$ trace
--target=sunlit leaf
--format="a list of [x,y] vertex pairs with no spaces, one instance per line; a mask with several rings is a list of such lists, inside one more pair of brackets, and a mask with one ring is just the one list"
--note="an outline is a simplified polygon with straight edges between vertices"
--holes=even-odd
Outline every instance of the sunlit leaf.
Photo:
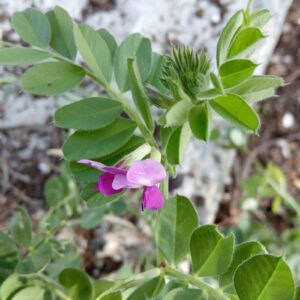
[[83,99],[82,100],[66,105],[57,110],[55,114],[55,121],[56,125],[66,128],[71,128],[85,130],[92,130],[101,128],[108,125],[114,121],[119,116],[122,111],[123,107],[120,103],[111,99],[106,98],[102,97],[95,97],[91,98]]
[[282,258],[269,255],[257,255],[252,257],[237,268],[234,277],[235,288],[240,300],[258,300],[256,299],[271,300],[277,299],[284,300],[289,300],[294,299],[295,287],[294,281],[290,270],[287,264]]
[[179,127],[172,132],[168,140],[167,144],[166,151],[168,162],[174,165],[181,164],[183,160],[184,155],[191,137],[191,130],[188,122],[183,125],[184,126]]
[[233,284],[233,280],[234,274],[237,268],[245,261],[254,255],[265,253],[266,253],[266,251],[263,246],[259,243],[254,241],[249,241],[251,242],[246,242],[236,246],[233,257],[233,259],[227,271],[220,276],[219,281],[221,287],[227,292],[235,292]]
[[253,46],[254,46],[265,37],[259,28],[253,27],[247,27],[238,32],[235,37],[230,46],[228,54],[228,58],[237,57],[235,56],[242,55],[246,55],[253,50]]
[[211,127],[211,116],[210,109],[206,102],[198,105],[193,108],[192,109],[189,114],[189,124],[192,132],[195,137],[201,140],[208,141],[209,139]]
[[13,14],[12,19],[12,23],[13,27],[23,40],[35,46],[42,48],[47,48],[50,42],[51,34],[51,30],[50,25],[47,18],[44,14],[37,10],[33,8],[28,8],[21,12],[17,12]]
[[167,112],[166,117],[166,126],[169,127],[173,127],[182,125],[187,121],[189,113],[194,104],[188,100],[182,100],[173,105],[172,108]]
[[93,300],[94,294],[94,289],[91,281],[87,274],[80,270],[75,268],[66,268],[60,273],[59,277],[59,281],[61,285],[65,288],[67,296],[71,298],[73,300]]
[[142,117],[147,127],[152,131],[153,131],[154,127],[154,125],[150,109],[150,100],[147,94],[143,85],[141,76],[139,72],[137,63],[135,59],[129,58],[128,61],[128,72],[131,89],[134,101],[134,102]]
[[30,287],[26,287],[22,289],[14,295],[11,299],[12,300],[45,300],[44,296],[45,296],[46,291],[42,287],[36,286],[32,286]]
[[197,227],[199,222],[197,213],[193,205],[190,200],[182,196],[176,196],[166,200],[164,206],[160,211],[157,223],[156,234],[156,242],[157,246],[167,261],[172,264],[177,264],[186,256],[189,250],[189,241],[193,230]]
[[41,64],[36,65],[26,71],[21,78],[21,83],[24,90],[28,92],[33,94],[44,95],[56,95],[62,93],[71,89],[78,85],[83,79],[85,74],[84,70],[80,67],[68,63],[62,62],[46,62]]
[[219,39],[217,45],[217,52],[216,56],[217,64],[218,67],[225,62],[226,58],[227,58],[230,45],[236,33],[236,32],[242,24],[243,22],[243,12],[244,11],[240,10],[234,14],[227,23],[223,30],[222,31]]
[[150,298],[153,298],[158,295],[158,294],[164,285],[164,278],[161,276],[157,276],[159,277],[154,278],[143,284],[139,287],[132,293],[131,293],[127,299],[128,300],[146,300]]
[[63,150],[64,154],[66,160],[76,161],[82,159],[89,159],[102,157],[111,153],[115,151],[124,145],[129,139],[132,135],[136,127],[135,123],[131,121],[121,118],[106,127],[100,129],[89,131],[77,131],[69,137],[66,141],[63,146]]
[[117,49],[115,53],[114,65],[115,77],[120,90],[124,92],[130,89],[130,83],[128,73],[128,59],[133,57],[136,59],[139,71],[143,82],[146,80],[150,73],[152,57],[152,53],[150,40],[141,36],[140,34],[134,33],[127,37],[121,44]]
[[232,94],[228,94],[221,96],[217,97],[209,102],[209,103],[216,112],[226,120],[232,123],[236,126],[253,131],[253,132],[257,132],[260,126],[260,122],[259,118],[254,109],[251,108],[243,99],[236,95]]
[[232,259],[234,248],[234,237],[232,234],[226,237],[219,233],[215,225],[205,225],[196,229],[193,233],[191,237],[190,244],[190,248],[192,260],[193,272],[200,276],[215,276],[220,274],[226,271],[230,264]]
[[112,59],[111,55],[110,50],[104,39],[93,29],[89,26],[85,24],[74,25],[74,32],[75,42],[83,59],[96,76],[105,84],[111,82],[112,70]]
[[250,60],[244,59],[236,59],[228,61],[220,66],[219,71],[222,83],[225,88],[229,88],[237,85],[245,80],[250,77],[253,73],[257,65]]
[[230,92],[240,96],[247,101],[251,103],[271,97],[275,95],[275,88],[282,86],[284,82],[282,78],[276,76],[272,76],[268,75],[269,76],[254,76],[250,78],[244,82],[230,89]]
[[52,10],[46,13],[50,24],[52,33],[51,37],[50,46],[56,51],[62,55],[70,59],[75,59],[77,50],[74,39],[73,32],[73,22],[70,16],[66,10],[59,6],[57,6]]
[[116,41],[112,34],[107,30],[104,28],[100,28],[102,29],[97,30],[97,32],[103,39],[106,43],[110,51],[111,55],[112,59],[113,58],[116,50],[118,46]]
[[11,47],[7,48],[0,48],[0,65],[15,65],[34,64],[42,61],[50,57],[48,53],[41,50],[31,49],[33,48],[14,47]]

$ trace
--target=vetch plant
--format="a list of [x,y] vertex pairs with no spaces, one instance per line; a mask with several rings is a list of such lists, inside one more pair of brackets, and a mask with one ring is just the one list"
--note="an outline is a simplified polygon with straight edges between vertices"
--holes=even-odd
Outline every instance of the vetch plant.
[[[70,187],[63,178],[56,178],[55,182],[61,188],[48,191],[55,201],[48,201],[50,209],[44,218],[36,235],[32,235],[31,222],[25,210],[21,209],[15,214],[9,227],[1,230],[0,259],[0,300],[37,299],[95,300],[122,299],[134,300],[147,299],[197,299],[286,300],[299,299],[299,289],[295,285],[290,269],[283,258],[270,255],[258,241],[250,241],[237,245],[233,234],[225,236],[213,225],[201,225],[196,209],[190,200],[180,195],[169,197],[168,176],[176,174],[176,168],[182,161],[187,146],[192,136],[208,143],[213,125],[213,115],[217,115],[244,131],[258,133],[260,120],[253,107],[253,103],[275,95],[275,88],[284,84],[280,77],[254,75],[257,64],[251,60],[251,55],[265,38],[262,27],[270,20],[269,10],[250,11],[250,1],[248,7],[237,12],[226,24],[218,40],[215,69],[205,52],[197,53],[188,47],[175,47],[170,55],[162,55],[152,51],[150,40],[137,33],[131,34],[119,46],[107,29],[96,30],[85,24],[75,24],[64,9],[57,7],[45,14],[33,8],[12,15],[12,23],[15,30],[30,47],[22,47],[1,41],[0,64],[5,65],[31,65],[20,78],[23,90],[36,95],[56,95],[74,88],[87,76],[104,89],[98,96],[80,100],[62,107],[55,114],[55,124],[72,131],[62,147],[65,160],[76,181],[87,206],[95,210],[124,196],[128,189],[143,190],[141,209],[158,210],[154,233],[157,256],[156,266],[141,273],[113,281],[91,279],[79,266],[78,254],[71,242],[55,240],[55,234],[67,223],[70,216],[63,208],[70,206],[77,215],[78,194],[69,193]],[[191,261],[192,269],[190,273],[182,272],[178,266],[184,260]],[[151,110],[152,105],[160,109],[159,117],[155,118]],[[159,131],[159,138],[153,134]]]
[[99,181],[97,184],[97,190],[104,195],[111,195],[120,193],[125,189],[134,189],[143,188],[142,204],[141,205],[143,211],[146,208],[153,210],[160,209],[163,205],[163,196],[159,189],[159,183],[165,179],[166,173],[162,165],[154,160],[150,159],[148,159],[141,161],[135,161],[128,170],[127,170],[121,166],[117,167],[110,167],[94,161],[88,160],[80,160],[79,163],[89,166],[104,172],[99,177]]

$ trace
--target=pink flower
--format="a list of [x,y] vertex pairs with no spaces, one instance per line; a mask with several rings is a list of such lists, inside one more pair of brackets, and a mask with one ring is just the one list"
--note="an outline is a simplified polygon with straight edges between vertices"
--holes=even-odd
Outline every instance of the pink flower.
[[99,180],[96,187],[103,195],[110,195],[122,192],[125,189],[134,189],[143,188],[142,203],[142,210],[146,209],[155,210],[160,209],[163,205],[163,196],[159,189],[159,183],[166,178],[166,173],[164,167],[158,162],[152,159],[145,159],[147,160],[136,161],[127,169],[123,167],[113,166],[107,166],[101,163],[90,160],[80,160],[79,163],[84,164],[104,172],[99,176]]

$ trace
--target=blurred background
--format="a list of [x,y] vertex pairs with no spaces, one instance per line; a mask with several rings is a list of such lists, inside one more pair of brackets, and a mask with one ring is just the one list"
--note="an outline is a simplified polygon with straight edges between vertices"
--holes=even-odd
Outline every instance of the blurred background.
[[[260,65],[259,72],[283,77],[287,84],[278,90],[278,97],[259,103],[257,108],[262,119],[262,125],[259,135],[246,136],[243,132],[220,123],[213,133],[213,141],[206,145],[193,141],[177,177],[171,180],[170,186],[173,193],[178,192],[191,198],[198,207],[202,223],[218,223],[224,231],[234,231],[237,235],[237,242],[251,239],[260,241],[276,255],[285,255],[298,281],[300,280],[300,121],[300,0],[255,0],[252,8],[269,8],[274,16],[266,29],[268,37],[255,59]],[[9,222],[14,211],[20,205],[28,209],[34,224],[38,224],[48,208],[55,201],[62,203],[58,208],[51,208],[54,216],[64,208],[75,227],[75,236],[65,229],[58,234],[58,238],[73,239],[80,247],[85,268],[94,277],[111,276],[117,272],[137,271],[149,263],[146,259],[152,248],[150,227],[146,223],[151,216],[146,213],[141,216],[137,208],[127,201],[119,200],[104,211],[90,208],[86,211],[79,198],[84,198],[77,189],[74,181],[62,159],[59,149],[68,133],[54,126],[52,118],[54,112],[59,106],[100,92],[98,87],[87,80],[77,89],[58,97],[36,97],[22,92],[18,80],[24,69],[0,66],[0,227],[5,226]],[[196,50],[205,49],[212,59],[220,31],[230,16],[239,9],[245,7],[247,1],[239,0],[178,0],[174,1],[120,0],[0,0],[0,35],[2,40],[14,43],[21,43],[12,29],[10,19],[14,12],[32,6],[45,11],[57,5],[64,7],[77,22],[85,22],[97,29],[103,27],[109,30],[119,42],[130,33],[139,32],[151,38],[155,51],[168,53],[173,45],[182,44],[191,46]],[[81,209],[85,211],[78,220],[76,216]],[[74,202],[63,202],[67,198]]]

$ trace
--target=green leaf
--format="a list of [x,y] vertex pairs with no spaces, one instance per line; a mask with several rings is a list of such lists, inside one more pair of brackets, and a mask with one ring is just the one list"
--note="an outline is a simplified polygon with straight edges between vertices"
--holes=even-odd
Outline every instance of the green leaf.
[[[101,158],[95,158],[96,161],[100,161],[108,165],[113,165],[122,159],[128,154],[136,149],[144,143],[144,139],[138,136],[133,135],[127,143],[117,150]],[[95,183],[98,181],[99,171],[95,169],[82,164],[78,163],[74,161],[69,164],[70,169],[76,180],[82,183],[92,182]]]
[[[114,284],[112,281],[104,280],[101,279],[94,282],[94,284],[95,293],[94,300],[95,300],[102,294],[107,290],[113,286]],[[112,293],[102,297],[101,300],[122,300],[122,297],[120,293],[116,292],[117,293]]]
[[0,291],[0,299],[3,300],[8,300],[12,299],[12,295],[16,293],[16,291],[23,287],[25,287],[24,282],[23,282],[15,275],[11,275],[1,284]]
[[47,266],[47,265],[50,261],[51,257],[51,248],[49,244],[48,243],[44,243],[37,249],[32,252],[26,257],[22,260],[20,261],[16,268],[16,272],[19,274],[30,274],[37,273]]
[[132,293],[131,293],[127,299],[128,300],[146,300],[150,298],[150,299],[157,296],[161,290],[164,285],[164,278],[161,276],[159,276],[154,278],[143,284],[139,287]]
[[199,100],[204,101],[212,99],[220,95],[221,95],[221,93],[215,89],[208,89],[210,90],[205,90],[200,92],[197,97]]
[[130,84],[128,72],[128,64],[127,62],[128,58],[133,57],[136,59],[139,71],[143,82],[147,79],[150,73],[152,57],[152,53],[150,40],[141,36],[140,34],[134,33],[127,37],[121,44],[117,49],[115,53],[114,66],[115,75],[116,81],[121,92],[124,92],[130,89]]
[[75,161],[71,161],[70,163],[69,161],[69,167],[76,181],[77,181],[80,183],[84,183],[91,182],[96,183],[98,180],[99,174],[99,170],[97,170],[88,166],[81,164],[80,164]]
[[252,75],[257,65],[250,60],[244,59],[235,59],[228,61],[220,66],[219,71],[223,85],[225,88],[229,88],[234,86],[242,82],[248,78]]
[[78,85],[82,80],[85,74],[84,70],[80,67],[68,63],[62,62],[48,62],[39,64],[29,69],[22,75],[21,79],[21,83],[24,90],[28,92],[33,94],[44,95],[56,95],[62,93],[71,89]]
[[255,255],[239,266],[234,276],[234,280],[235,288],[240,300],[272,300],[276,299],[285,300],[289,300],[294,299],[295,287],[291,272],[287,264],[282,258],[269,255]]
[[188,286],[188,282],[183,280],[173,279],[166,284],[165,284],[160,293],[158,299],[161,300],[165,299],[164,297],[171,291],[175,289],[182,288],[187,288]]
[[0,284],[8,277],[13,273],[17,264],[19,259],[19,255],[16,248],[14,243],[13,242],[4,232],[0,231],[0,242],[1,240],[0,247]]
[[167,89],[165,87],[162,83],[160,79],[161,78],[163,74],[162,75],[163,66],[162,68],[165,58],[166,57],[155,52],[153,52],[152,55],[152,60],[151,71],[149,76],[147,80],[147,83],[153,86],[159,90],[157,91],[163,92],[161,93],[166,93]]
[[192,109],[189,114],[189,124],[192,132],[195,137],[201,140],[203,140],[207,142],[209,139],[211,128],[211,115],[209,107],[206,102],[198,105],[193,108]]
[[50,278],[55,279],[53,280],[58,281],[58,279],[60,272],[64,270],[63,269],[72,267],[75,268],[80,268],[80,265],[81,259],[80,255],[76,250],[70,251],[66,248],[66,254],[62,255],[52,263],[47,266],[46,271]]
[[73,300],[93,300],[94,294],[94,289],[92,283],[90,279],[85,273],[78,269],[72,268],[67,268],[61,272],[59,276],[59,281],[61,285],[65,288],[67,296],[71,298]]
[[185,299],[192,300],[202,300],[206,299],[203,295],[203,291],[199,289],[185,288],[178,288],[171,291],[167,294],[163,300],[181,300]]
[[107,280],[103,279],[101,279],[94,281],[95,298],[102,294],[103,293],[114,285],[114,282],[112,281]]
[[13,27],[23,40],[31,44],[40,48],[46,48],[49,46],[51,35],[51,30],[50,25],[46,16],[37,10],[32,8],[29,8],[21,12],[17,12],[13,14],[12,19],[12,23]]
[[259,28],[255,27],[248,27],[239,31],[236,35],[230,47],[228,54],[228,58],[231,58],[240,55],[247,55],[249,52],[253,50],[253,46],[255,46],[257,42],[261,40],[265,37]]
[[233,94],[228,94],[217,97],[209,102],[209,103],[216,112],[226,120],[230,122],[239,127],[250,130],[256,133],[260,126],[260,121],[258,116],[254,110],[244,100],[238,96]]
[[55,8],[47,13],[48,20],[50,24],[52,33],[51,37],[50,46],[56,51],[62,55],[72,60],[76,57],[77,50],[76,47],[73,34],[73,23],[72,19],[66,10],[59,6],[56,6]]
[[183,126],[179,127],[175,130],[173,132],[169,138],[168,141],[166,149],[167,158],[168,162],[174,165],[176,165],[181,164],[186,150],[191,137],[191,131],[190,127],[188,123],[185,123]]
[[166,148],[170,137],[172,134],[174,130],[174,129],[170,127],[166,127],[160,126],[160,137],[162,150],[165,151]]
[[111,55],[112,59],[113,58],[116,50],[118,46],[116,41],[112,34],[110,32],[103,28],[97,30],[97,32],[102,38],[106,43],[110,51]]
[[300,289],[299,285],[296,289],[296,291],[295,300],[300,300]]
[[193,103],[188,100],[185,100],[185,99],[178,102],[174,105],[172,107],[167,113],[166,116],[166,126],[169,127],[174,127],[182,125],[188,120],[188,116],[190,111],[193,106]]
[[223,85],[220,78],[218,77],[220,76],[218,76],[212,72],[210,74],[210,78],[215,90],[220,94],[224,94],[224,90]]
[[228,22],[222,31],[219,39],[217,45],[217,55],[216,53],[217,64],[218,68],[221,64],[223,64],[226,59],[227,58],[230,45],[237,31],[242,24],[243,22],[243,12],[244,11],[240,10],[234,14]]
[[121,300],[123,299],[121,293],[117,292],[113,292],[115,293],[111,293],[106,295],[102,297],[101,296],[101,300]]
[[220,274],[226,271],[230,264],[232,259],[234,248],[234,235],[232,234],[226,237],[223,236],[217,229],[216,225],[205,225],[196,229],[193,233],[191,237],[190,244],[190,248],[192,260],[193,272],[200,276],[215,276]]
[[69,191],[68,183],[64,177],[62,176],[57,176],[47,180],[47,181],[44,188],[44,192],[47,203],[49,207],[52,207],[56,205],[60,202],[68,195]]
[[144,121],[147,127],[152,131],[153,131],[154,127],[154,125],[150,109],[150,100],[144,88],[137,64],[135,59],[131,58],[128,58],[128,72],[130,84],[134,102]]
[[23,246],[28,247],[30,246],[32,238],[32,229],[30,217],[25,209],[21,207],[18,210],[14,216],[10,224],[10,230],[14,239],[18,242],[17,243]]
[[45,300],[44,296],[46,291],[41,287],[37,286],[33,286],[29,287],[26,287],[14,295],[11,299],[12,300]]
[[104,164],[111,165],[115,164],[121,160],[135,150],[140,146],[145,143],[145,141],[143,137],[133,135],[126,144],[114,152],[101,158],[101,160]]
[[89,159],[102,157],[109,154],[123,146],[129,139],[132,135],[136,127],[135,123],[131,121],[121,118],[106,127],[97,130],[89,131],[77,131],[69,137],[66,141],[63,146],[63,150],[64,154],[66,160],[71,160],[71,161],[83,159]]
[[108,46],[103,38],[93,29],[89,26],[85,24],[74,25],[74,35],[76,44],[82,57],[86,63],[98,79],[100,79],[104,85],[105,84],[110,83],[112,75],[112,57]]
[[100,225],[102,222],[103,217],[105,213],[105,208],[104,210],[103,206],[99,206],[101,207],[97,207],[89,208],[82,212],[79,220],[79,224],[82,228],[87,229],[91,229],[96,227]]
[[171,264],[178,264],[187,254],[189,250],[189,241],[193,231],[199,225],[198,215],[191,201],[185,197],[177,195],[165,201],[164,207],[160,211],[155,232],[156,244],[166,260]]
[[50,57],[48,53],[43,51],[30,48],[16,47],[10,47],[8,48],[0,48],[0,65],[15,65],[34,64],[44,60]]
[[270,20],[272,16],[270,11],[266,9],[262,9],[264,10],[257,10],[252,12],[250,16],[250,22],[251,26],[256,27],[262,28],[265,24],[267,24],[269,20]]
[[104,195],[100,193],[95,188],[96,183],[88,183],[84,188],[81,193],[81,197],[86,201],[89,208],[93,208],[102,207],[106,205],[116,201],[123,197],[126,194],[127,190],[124,190],[123,192],[107,196]]
[[233,280],[234,274],[237,268],[245,261],[254,255],[261,254],[266,252],[265,248],[259,243],[254,241],[249,241],[251,242],[246,242],[238,245],[235,249],[233,257],[233,259],[230,266],[225,273],[221,274],[220,278],[219,276],[219,281],[220,287],[223,287],[224,291],[227,292],[234,293],[235,291],[233,285]]
[[57,110],[55,114],[55,123],[59,126],[65,128],[71,128],[85,130],[92,130],[101,128],[106,126],[112,123],[119,116],[122,111],[123,107],[120,103],[111,99],[106,98],[102,97],[94,97],[81,100],[64,106]]
[[282,78],[276,76],[272,76],[268,75],[269,76],[254,76],[250,78],[246,81],[231,89],[230,88],[230,93],[233,93],[239,95],[248,102],[252,103],[274,96],[275,92],[275,88],[282,86],[284,82]]

